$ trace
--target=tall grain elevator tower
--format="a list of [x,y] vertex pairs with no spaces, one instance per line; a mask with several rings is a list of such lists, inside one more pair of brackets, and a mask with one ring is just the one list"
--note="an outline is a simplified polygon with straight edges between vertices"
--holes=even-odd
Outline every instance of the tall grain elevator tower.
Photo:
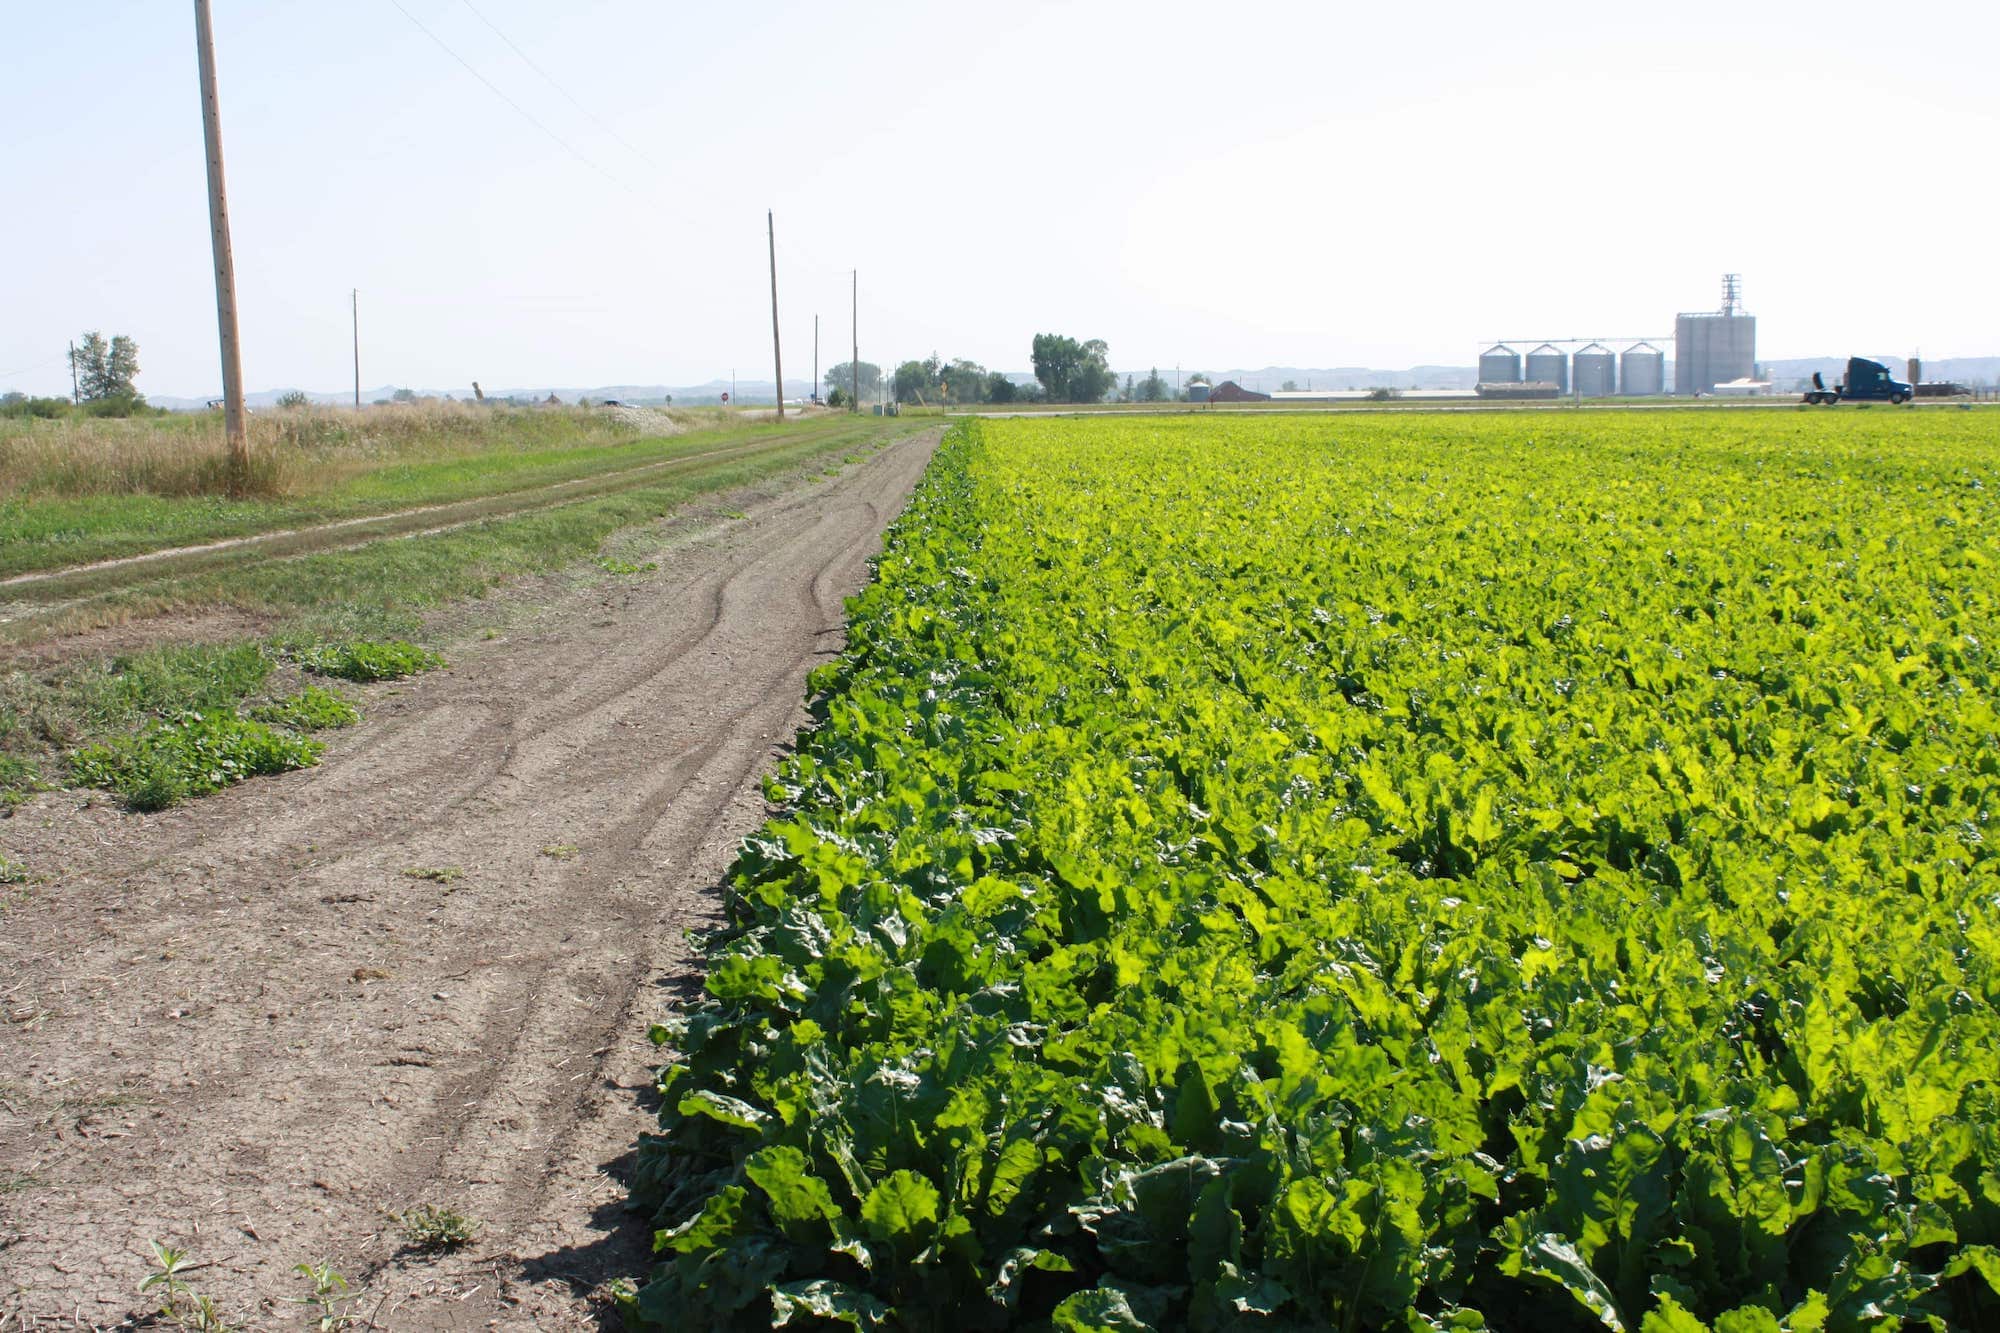
[[1754,377],[1756,318],[1743,312],[1740,274],[1725,274],[1723,280],[1722,308],[1714,313],[1679,314],[1676,321],[1675,393],[1682,396],[1712,393],[1717,384]]

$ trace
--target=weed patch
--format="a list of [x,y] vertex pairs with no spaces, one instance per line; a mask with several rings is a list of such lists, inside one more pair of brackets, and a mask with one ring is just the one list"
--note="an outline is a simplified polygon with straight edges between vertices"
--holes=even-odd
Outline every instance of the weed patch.
[[71,761],[72,777],[81,785],[116,791],[135,811],[161,810],[191,797],[210,794],[251,776],[277,773],[315,764],[324,746],[229,712],[189,712],[137,734],[90,746],[76,752]]
[[250,715],[253,720],[270,725],[305,732],[343,728],[357,724],[362,719],[359,710],[339,693],[320,686],[309,686],[298,694],[254,709]]
[[452,1208],[426,1204],[404,1212],[390,1215],[408,1248],[421,1251],[441,1251],[461,1248],[476,1237],[479,1226],[478,1221]]
[[0,754],[0,809],[11,809],[38,792],[52,789],[54,785],[45,780],[36,764],[21,756]]
[[377,682],[404,678],[443,666],[445,661],[437,654],[404,640],[378,641],[357,640],[310,649],[301,656],[301,665],[311,672],[358,682]]

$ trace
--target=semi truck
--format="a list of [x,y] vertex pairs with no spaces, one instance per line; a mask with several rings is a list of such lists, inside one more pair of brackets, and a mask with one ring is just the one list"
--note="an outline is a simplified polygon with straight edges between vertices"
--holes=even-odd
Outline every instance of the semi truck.
[[1807,404],[1832,405],[1841,402],[1885,402],[1899,405],[1909,401],[1916,395],[1912,385],[1894,378],[1886,365],[1866,358],[1853,357],[1848,360],[1846,377],[1831,388],[1825,385],[1821,372],[1813,373],[1812,387],[1806,391],[1803,401]]

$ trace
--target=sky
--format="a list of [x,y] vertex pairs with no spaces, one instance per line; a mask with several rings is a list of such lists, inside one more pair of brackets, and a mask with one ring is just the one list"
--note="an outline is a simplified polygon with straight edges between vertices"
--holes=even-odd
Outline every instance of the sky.
[[[1345,4],[1008,3],[696,4],[674,0],[213,0],[247,388],[335,391],[351,384],[350,290],[359,288],[363,385],[454,389],[696,383],[772,369],[765,209],[774,209],[786,379],[811,376],[815,313],[823,320],[822,368],[847,358],[851,270],[859,270],[861,357],[885,365],[933,353],[1024,371],[1035,332],[1104,338],[1119,369],[1469,365],[1489,339],[1670,334],[1675,311],[1714,309],[1722,272],[1741,272],[1762,356],[2000,355],[1994,152],[2000,144],[2000,7],[1989,3]],[[0,391],[67,392],[66,341],[86,329],[133,336],[153,396],[213,397],[220,384],[192,6],[155,0],[56,5],[0,0],[8,56],[0,109]]]

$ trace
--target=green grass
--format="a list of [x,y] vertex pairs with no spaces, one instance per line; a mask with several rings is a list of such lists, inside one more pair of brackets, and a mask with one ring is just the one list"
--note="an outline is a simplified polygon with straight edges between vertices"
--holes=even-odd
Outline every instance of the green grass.
[[[238,708],[264,690],[276,665],[274,655],[258,643],[170,646],[38,674],[15,670],[0,679],[0,800],[12,805],[51,785],[49,773],[73,783],[115,791],[134,809],[159,809],[254,775],[315,763],[320,747],[291,733],[352,724],[360,715],[348,701],[318,685],[238,716]],[[402,674],[435,664],[435,656],[408,644],[346,643],[316,646],[336,664]]]
[[132,729],[147,720],[188,712],[232,709],[262,689],[275,664],[255,643],[165,647],[42,673],[14,670],[0,678],[0,782],[13,787],[23,781],[38,754]]

